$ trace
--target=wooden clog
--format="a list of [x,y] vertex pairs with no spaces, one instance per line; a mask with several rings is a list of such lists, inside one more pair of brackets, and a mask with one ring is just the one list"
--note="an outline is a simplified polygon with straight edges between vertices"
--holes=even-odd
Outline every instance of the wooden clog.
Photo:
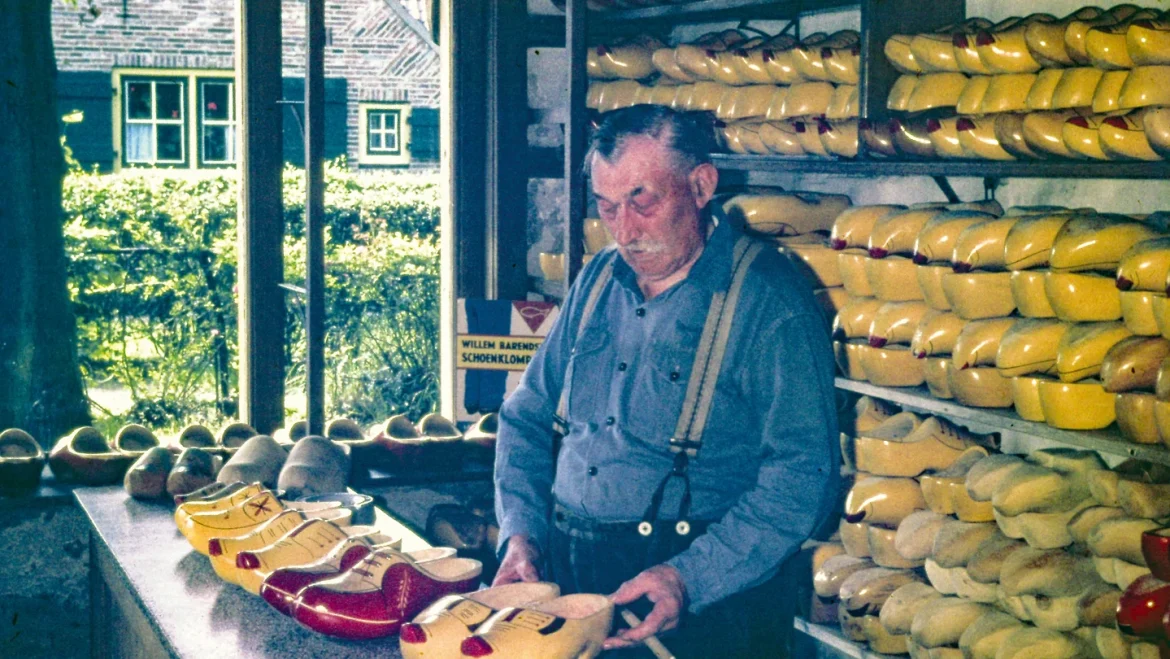
[[144,452],[129,468],[124,478],[124,488],[131,497],[143,499],[150,499],[161,498],[167,495],[166,483],[175,459],[173,453],[167,448],[159,446]]
[[35,491],[39,485],[46,459],[44,451],[31,435],[21,429],[11,428],[0,432],[0,496],[18,496]]
[[602,595],[579,594],[563,596],[528,608],[507,607],[496,613],[461,644],[463,656],[479,657],[494,655],[520,659],[541,659],[545,657],[576,657],[587,659],[600,654],[602,643],[609,634],[612,623],[613,603]]
[[272,438],[265,435],[255,435],[246,440],[235,450],[234,454],[218,472],[217,480],[224,483],[238,481],[249,483],[261,483],[269,487],[276,487],[281,468],[287,458],[287,452]]
[[560,595],[560,588],[555,584],[545,582],[527,583],[522,582],[481,590],[463,595],[453,594],[441,598],[426,608],[400,630],[400,648],[405,659],[427,659],[438,656],[456,656],[461,654],[460,646],[464,640],[497,611],[507,607],[530,607],[554,599]]
[[113,448],[97,430],[87,425],[76,429],[66,437],[60,439],[49,454],[49,463],[54,476],[61,481],[93,486],[115,484],[123,478],[126,471],[134,461],[135,457]]
[[186,495],[216,482],[218,473],[223,463],[222,458],[217,454],[202,448],[187,448],[177,457],[165,478],[165,491],[173,497]]
[[291,497],[296,498],[313,495],[340,492],[344,492],[347,488],[352,467],[352,462],[349,450],[344,444],[336,443],[324,437],[316,436],[308,436],[294,445],[280,470],[277,480],[277,487]]

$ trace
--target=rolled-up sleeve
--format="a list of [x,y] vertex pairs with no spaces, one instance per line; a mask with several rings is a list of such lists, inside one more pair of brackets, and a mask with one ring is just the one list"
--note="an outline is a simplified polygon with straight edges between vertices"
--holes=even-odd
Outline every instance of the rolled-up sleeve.
[[754,346],[760,351],[747,378],[749,395],[762,412],[764,458],[754,487],[741,495],[725,515],[692,543],[691,547],[666,563],[679,569],[687,589],[691,609],[696,612],[724,598],[767,581],[833,511],[838,487],[840,454],[833,383],[834,365],[822,317],[818,314],[804,313],[777,321],[763,332]]

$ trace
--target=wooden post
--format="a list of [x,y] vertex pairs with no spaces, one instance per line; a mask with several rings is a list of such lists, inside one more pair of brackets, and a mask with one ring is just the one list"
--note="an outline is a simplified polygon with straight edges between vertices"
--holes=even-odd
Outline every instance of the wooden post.
[[583,220],[586,209],[586,187],[582,169],[587,142],[586,120],[586,99],[588,84],[585,60],[587,19],[586,0],[567,0],[566,11],[566,46],[573,55],[570,59],[569,82],[569,115],[565,133],[565,177],[566,187],[564,245],[565,259],[565,290],[567,295],[568,288],[580,270],[583,253]]
[[307,423],[309,434],[323,435],[325,422],[324,352],[325,315],[324,244],[324,180],[323,161],[324,139],[324,55],[325,39],[324,0],[307,0],[306,10],[305,129],[306,203],[305,208],[307,247],[306,270],[306,289],[307,293],[306,324]]
[[283,279],[282,118],[278,102],[282,94],[281,61],[281,0],[236,0],[236,64],[240,132],[238,240],[239,356],[240,418],[262,433],[271,433],[283,424],[285,303],[280,283]]

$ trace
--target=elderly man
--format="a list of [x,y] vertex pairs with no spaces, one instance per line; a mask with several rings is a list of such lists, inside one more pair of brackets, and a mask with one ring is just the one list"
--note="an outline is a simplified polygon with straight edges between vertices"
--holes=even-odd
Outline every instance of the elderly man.
[[642,624],[607,640],[606,649],[631,647],[651,634],[679,628],[666,642],[678,656],[784,656],[795,598],[779,584],[781,567],[829,514],[836,501],[839,462],[832,357],[822,314],[800,275],[781,255],[716,220],[708,207],[719,178],[710,160],[710,119],[653,106],[639,106],[608,114],[594,135],[586,160],[599,213],[617,244],[596,256],[571,288],[559,319],[501,412],[495,475],[502,558],[495,584],[550,579],[567,592],[609,593],[619,606],[645,599],[653,604]]

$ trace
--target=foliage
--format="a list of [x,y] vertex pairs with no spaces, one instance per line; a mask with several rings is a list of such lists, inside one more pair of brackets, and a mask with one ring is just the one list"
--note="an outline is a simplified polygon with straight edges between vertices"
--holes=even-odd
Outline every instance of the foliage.
[[[65,180],[66,244],[70,262],[70,292],[78,318],[80,360],[87,383],[114,382],[129,389],[133,404],[126,418],[167,428],[194,419],[209,421],[234,413],[236,381],[236,179],[233,170],[207,174],[128,171],[114,176],[73,171]],[[327,314],[326,335],[328,411],[371,423],[398,411],[418,416],[437,406],[438,264],[438,183],[432,175],[349,172],[341,162],[326,169]],[[304,279],[303,171],[288,168],[284,175],[286,281],[300,285]],[[295,392],[304,386],[304,303],[298,295],[288,294],[287,391]]]

